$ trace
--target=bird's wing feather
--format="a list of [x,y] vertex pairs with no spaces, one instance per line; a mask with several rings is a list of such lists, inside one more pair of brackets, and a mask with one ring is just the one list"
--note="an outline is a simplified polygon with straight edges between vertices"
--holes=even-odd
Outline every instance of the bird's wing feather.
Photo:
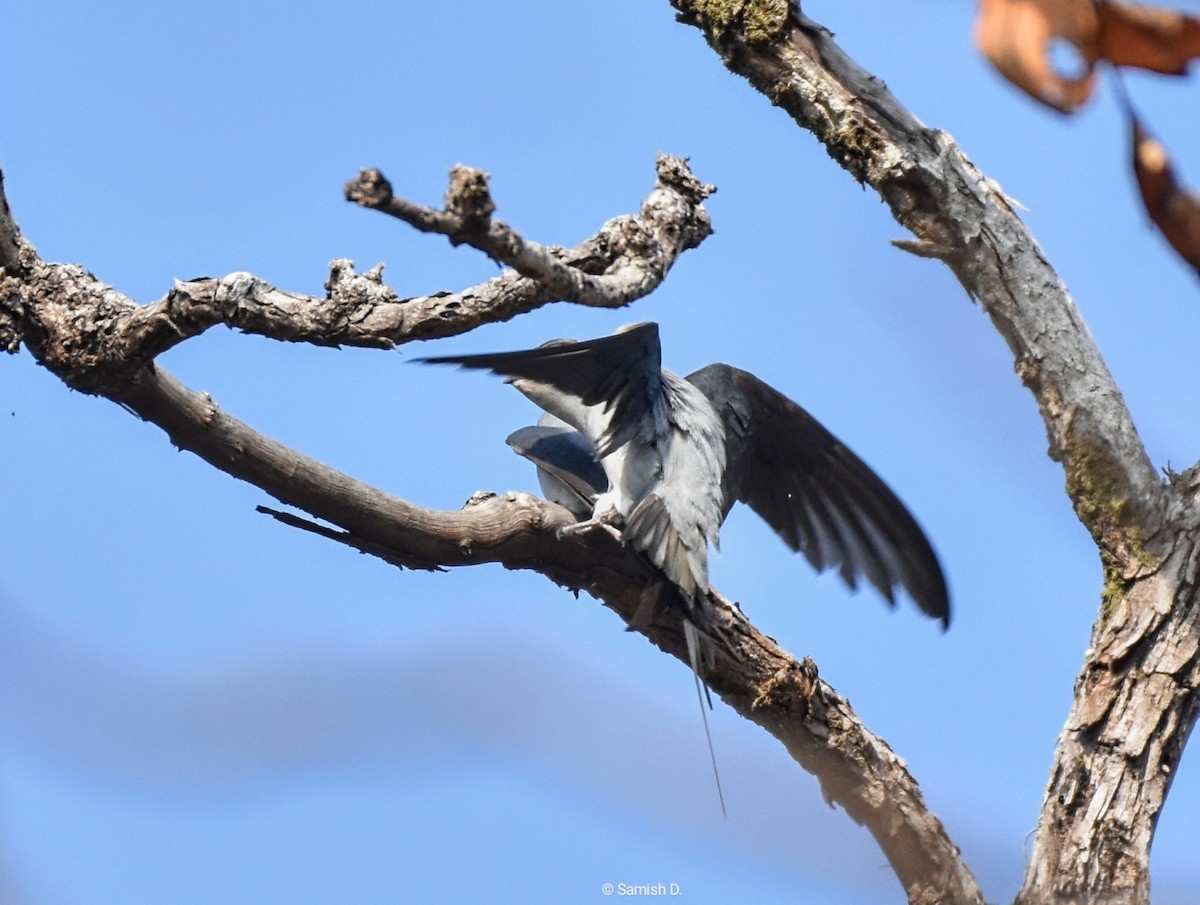
[[510,378],[515,387],[544,409],[564,419],[586,435],[600,460],[633,438],[652,417],[651,411],[662,394],[661,357],[657,324],[649,322],[631,326],[611,335],[586,341],[552,342],[531,350],[485,354],[422,358],[416,360],[429,363],[456,364],[466,368],[485,369]]
[[844,580],[853,588],[858,575],[864,577],[891,602],[895,585],[902,586],[925,613],[949,623],[950,605],[943,573],[930,543],[909,511],[883,480],[804,409],[750,373],[716,363],[687,377],[710,399],[725,424],[728,461],[724,487],[726,512],[735,499],[749,504],[792,549],[803,553],[817,570],[837,565]]
[[608,479],[603,469],[593,458],[589,444],[579,432],[567,426],[551,426],[540,424],[521,428],[508,436],[507,442],[518,454],[530,460],[538,467],[540,482],[545,496],[584,518],[590,515],[597,496],[608,488]]

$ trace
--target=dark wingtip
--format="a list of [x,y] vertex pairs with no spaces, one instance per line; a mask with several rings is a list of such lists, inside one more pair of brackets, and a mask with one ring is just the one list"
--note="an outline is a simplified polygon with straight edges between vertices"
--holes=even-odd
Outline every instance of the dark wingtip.
[[943,604],[943,608],[940,614],[940,619],[943,634],[949,629],[951,620],[951,612],[948,597]]
[[940,621],[943,634],[949,629],[951,620],[951,609],[948,591],[943,581],[941,581],[932,600],[927,597],[916,601],[923,612],[930,617]]
[[945,575],[935,553],[930,547],[929,555],[932,559],[933,579],[933,594],[927,595],[925,601],[919,601],[925,611],[931,616],[940,620],[943,632],[948,631],[951,620],[951,609],[950,594],[946,582]]

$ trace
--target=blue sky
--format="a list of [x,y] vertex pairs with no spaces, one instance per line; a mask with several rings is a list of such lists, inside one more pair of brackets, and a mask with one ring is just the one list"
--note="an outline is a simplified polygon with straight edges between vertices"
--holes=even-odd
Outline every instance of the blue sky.
[[[536,489],[533,472],[503,444],[506,434],[535,417],[530,404],[495,378],[409,364],[416,355],[522,348],[556,336],[599,336],[635,319],[661,322],[665,365],[682,374],[714,360],[750,369],[803,404],[885,476],[927,527],[949,576],[956,617],[945,636],[906,601],[896,611],[808,570],[749,512],[733,513],[712,567],[714,583],[796,656],[807,655],[908,763],[992,901],[1012,898],[1099,595],[1098,556],[1070,509],[1039,418],[998,335],[943,268],[890,247],[903,234],[883,205],[833,164],[815,140],[724,68],[695,31],[676,24],[668,3],[283,4],[251,1],[180,5],[19,2],[2,33],[0,160],[15,217],[46,259],[79,263],[140,302],[160,298],[175,279],[248,270],[284,288],[319,295],[331,258],[377,264],[402,296],[467,287],[497,272],[483,256],[343,202],[340,187],[362,166],[380,166],[403,196],[436,205],[456,161],[488,170],[500,217],[537,241],[571,245],[638,204],[653,182],[655,151],[689,156],[697,176],[720,187],[708,203],[716,234],[682,259],[661,289],[626,312],[556,306],[472,334],[391,352],[311,349],[215,330],[166,354],[163,365],[248,423],[328,463],[424,506],[457,507],[477,490]],[[720,817],[690,675],[586,595],[578,600],[537,576],[489,567],[432,575],[402,572],[255,514],[266,495],[214,471],[110,403],[71,392],[24,354],[0,358],[0,550],[0,899],[21,905],[314,902],[603,901],[602,883],[677,883],[689,902],[900,902],[903,894],[877,848],[763,732],[720,705],[710,719],[730,816]],[[970,47],[971,4],[806,3],[806,8],[931,127],[947,130],[1012,197],[1075,297],[1124,392],[1155,465],[1189,466],[1200,452],[1197,280],[1156,237],[1133,193],[1123,126],[1108,93],[1071,121],[1035,108],[988,69]],[[1198,901],[1194,841],[1200,777],[1187,754],[1160,824],[1154,859],[1156,902]],[[1185,173],[1200,182],[1194,86],[1131,76],[1133,94]]]

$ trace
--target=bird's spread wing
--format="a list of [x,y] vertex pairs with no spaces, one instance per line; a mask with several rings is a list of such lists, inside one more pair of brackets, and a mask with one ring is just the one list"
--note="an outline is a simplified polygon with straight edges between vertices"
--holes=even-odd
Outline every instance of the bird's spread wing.
[[[508,436],[507,441],[514,451],[533,462],[537,466],[541,487],[546,498],[563,506],[578,516],[585,518],[591,515],[596,498],[608,488],[608,479],[603,469],[592,456],[590,445],[578,431],[560,422],[558,425],[540,424],[521,428]],[[544,416],[542,422],[554,416]]]
[[817,570],[839,565],[842,578],[853,588],[861,575],[893,603],[895,586],[902,586],[924,612],[948,625],[951,610],[942,569],[921,527],[888,486],[861,460],[805,410],[750,373],[722,364],[713,364],[687,377],[710,399],[725,424],[728,461],[724,487],[726,511],[735,499],[749,504],[792,549],[803,553]]
[[422,358],[417,361],[460,365],[467,368],[486,369],[509,378],[514,386],[546,411],[551,412],[581,431],[591,443],[596,459],[602,459],[634,437],[656,415],[653,410],[662,394],[661,357],[657,324],[648,322],[625,328],[612,335],[585,341],[557,341],[529,350],[500,353]]

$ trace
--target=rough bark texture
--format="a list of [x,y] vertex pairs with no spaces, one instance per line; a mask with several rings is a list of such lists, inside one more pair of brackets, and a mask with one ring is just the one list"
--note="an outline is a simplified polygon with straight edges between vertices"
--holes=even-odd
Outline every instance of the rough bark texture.
[[[1149,852],[1153,831],[1186,739],[1196,719],[1200,663],[1197,658],[1197,470],[1160,480],[1145,453],[1125,404],[1072,299],[1001,192],[974,167],[946,134],[926,128],[889,93],[883,83],[854,64],[834,43],[829,32],[784,0],[671,0],[682,21],[697,27],[726,64],[823,142],[831,156],[857,180],[875,189],[917,241],[896,243],[915,253],[945,261],[1012,349],[1016,372],[1035,397],[1050,439],[1050,455],[1064,467],[1066,489],[1078,516],[1096,542],[1106,574],[1104,598],[1076,687],[1074,703],[1059,742],[1019,903],[1149,902]],[[920,888],[907,884],[910,901],[931,901]],[[935,900],[965,901],[947,885]]]
[[[821,140],[838,163],[878,192],[917,240],[901,246],[947,263],[1010,345],[1018,375],[1034,395],[1076,512],[1095,540],[1105,569],[1105,595],[1055,759],[1019,903],[1149,902],[1148,858],[1153,829],[1196,714],[1200,671],[1197,588],[1200,468],[1160,480],[1146,456],[1124,402],[1069,295],[998,188],[982,176],[946,134],[926,128],[836,47],[829,34],[784,0],[672,0],[683,21],[698,27],[725,63]],[[140,307],[78,266],[44,263],[19,233],[0,189],[0,348],[13,353],[22,345],[69,386],[111,399],[164,430],[176,445],[335,527],[309,527],[402,567],[430,569],[487,562],[537,571],[570,589],[586,590],[631,622],[658,579],[642,561],[601,532],[557,537],[569,513],[528,495],[476,496],[459,512],[435,512],[389,496],[260,435],[155,366],[155,356],[218,323],[287,341],[386,348],[409,340],[451,335],[562,299],[590,305],[623,306],[658,286],[679,254],[702,241],[711,229],[701,202],[710,192],[675,158],[659,158],[657,183],[638,215],[615,218],[574,250],[538,245],[496,220],[484,173],[455,167],[444,207],[435,210],[397,198],[381,173],[367,169],[346,187],[347,198],[459,243],[471,244],[512,269],[491,281],[459,292],[403,300],[382,282],[381,266],[360,274],[346,261],[334,261],[323,299],[288,293],[245,273],[178,284],[159,301]],[[824,793],[874,834],[913,903],[982,903],[980,889],[900,759],[858,719],[809,661],[796,662],[714,593],[720,626],[738,657],[718,662],[708,676],[712,689],[738,712],[771,731],[820,782]],[[678,623],[639,623],[637,628],[660,648],[687,660]]]
[[[287,293],[244,273],[178,284],[162,300],[140,307],[78,266],[43,263],[10,220],[0,222],[0,240],[17,251],[0,275],[0,326],[11,331],[10,352],[23,342],[36,359],[76,389],[106,397],[165,431],[173,444],[336,528],[263,509],[277,518],[363,550],[403,568],[435,569],[489,562],[536,571],[573,590],[587,590],[667,652],[689,662],[679,621],[645,623],[645,601],[662,581],[643,560],[601,531],[558,537],[557,529],[572,520],[568,511],[525,494],[477,495],[458,513],[429,510],[390,496],[265,437],[221,410],[210,397],[187,389],[153,362],[156,354],[219,323],[283,340],[384,347],[419,338],[452,334],[562,298],[617,307],[655,288],[680,253],[701,242],[711,229],[701,202],[713,189],[697,182],[680,159],[661,157],[657,182],[637,217],[617,217],[575,250],[547,248],[520,238],[511,228],[491,221],[493,209],[482,173],[456,167],[443,211],[395,199],[381,174],[367,170],[347,186],[348,198],[473,246],[518,270],[463,292],[403,300],[381,282],[381,267],[357,275],[348,261],[334,261],[323,300]],[[904,883],[924,901],[938,902],[946,889],[963,903],[982,901],[977,888],[901,760],[859,721],[849,704],[819,677],[812,661],[797,662],[714,592],[719,628],[736,657],[722,658],[705,674],[711,687],[729,705],[779,738],[799,763],[818,777],[825,796],[875,833]]]
[[1017,900],[1021,905],[1149,902],[1149,854],[1155,827],[1197,713],[1196,687],[1200,687],[1200,624],[1197,619],[1197,517],[1195,503],[1200,477],[1194,468],[1184,475],[1172,475],[1164,528],[1146,544],[1143,563],[1109,558],[1104,600],[1076,686],[1072,707],[1060,738],[1023,888]]
[[[424,568],[492,562],[539,572],[567,588],[592,593],[661,648],[687,663],[686,645],[677,621],[643,625],[635,619],[646,593],[653,593],[658,579],[640,558],[600,531],[558,538],[556,529],[573,521],[565,510],[525,494],[477,495],[459,513],[428,510],[388,495],[287,448],[221,412],[208,397],[190,391],[168,376],[151,368],[113,397],[139,415],[163,428],[177,446],[195,452],[211,464],[345,530],[343,541],[403,567]],[[719,630],[736,656],[719,662],[706,676],[712,689],[737,712],[773,733],[804,768],[817,777],[827,800],[840,804],[853,819],[872,828],[906,886],[921,885],[925,902],[941,901],[944,889],[969,890],[973,885],[938,819],[927,808],[918,785],[888,745],[861,723],[847,700],[819,678],[812,660],[797,662],[714,591],[711,597],[720,614]]]

